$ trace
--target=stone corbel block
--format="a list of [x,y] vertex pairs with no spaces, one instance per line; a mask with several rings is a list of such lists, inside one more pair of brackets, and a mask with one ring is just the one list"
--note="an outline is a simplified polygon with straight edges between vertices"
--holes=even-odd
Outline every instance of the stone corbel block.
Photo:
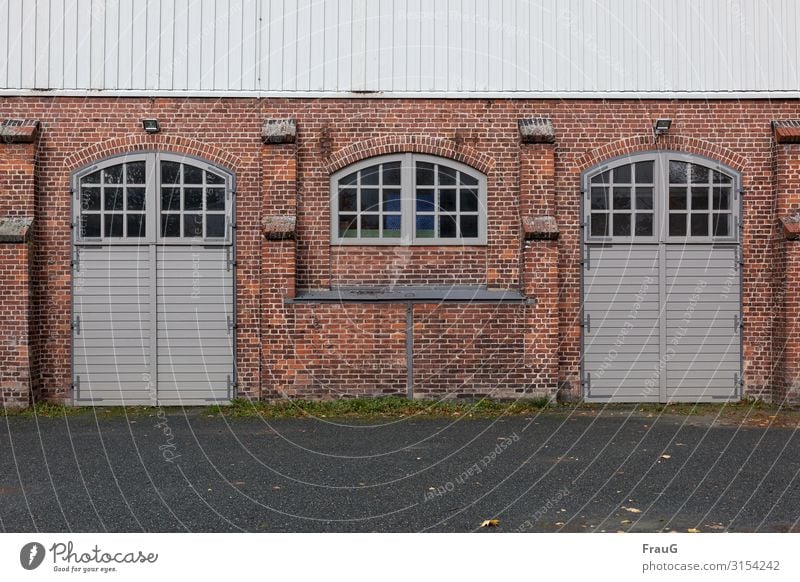
[[557,240],[560,233],[555,217],[547,215],[543,215],[533,216],[529,215],[522,218],[523,229],[525,240]]
[[295,143],[296,139],[297,129],[295,119],[269,119],[265,121],[262,127],[262,139],[265,144],[284,144]]
[[555,134],[553,124],[549,118],[541,117],[536,117],[532,118],[518,119],[518,128],[522,142],[527,144],[536,143],[551,144],[555,143]]
[[264,218],[263,223],[263,229],[264,235],[267,240],[282,240],[293,239],[295,235],[296,223],[296,217],[289,215],[272,215]]

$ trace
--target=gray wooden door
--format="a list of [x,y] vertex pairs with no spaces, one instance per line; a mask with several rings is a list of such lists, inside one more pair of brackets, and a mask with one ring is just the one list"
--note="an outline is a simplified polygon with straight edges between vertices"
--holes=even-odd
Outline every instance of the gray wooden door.
[[112,159],[79,172],[74,178],[73,219],[73,375],[75,404],[83,405],[200,405],[229,402],[235,393],[235,335],[233,235],[233,176],[200,160],[159,153],[143,153]]
[[727,401],[741,397],[741,311],[738,177],[731,170],[701,159],[667,152],[641,155],[613,162],[588,173],[585,180],[581,326],[583,339],[582,376],[585,398],[590,401],[613,402]]

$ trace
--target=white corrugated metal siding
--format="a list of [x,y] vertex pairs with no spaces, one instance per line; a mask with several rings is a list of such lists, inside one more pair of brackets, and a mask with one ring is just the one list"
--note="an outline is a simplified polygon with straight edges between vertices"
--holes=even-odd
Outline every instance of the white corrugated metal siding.
[[357,92],[436,95],[514,92],[534,95],[695,94],[725,92],[799,95],[800,5],[796,0],[47,0],[0,0],[0,87],[5,93],[46,89],[68,91],[201,92],[243,94],[331,94]]

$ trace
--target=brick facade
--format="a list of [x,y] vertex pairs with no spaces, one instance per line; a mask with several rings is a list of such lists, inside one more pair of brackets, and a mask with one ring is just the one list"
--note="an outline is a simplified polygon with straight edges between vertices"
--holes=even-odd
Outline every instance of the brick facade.
[[[4,297],[20,297],[24,264],[30,263],[30,352],[18,349],[3,362],[21,362],[0,378],[4,401],[28,399],[9,387],[28,380],[18,369],[26,360],[35,397],[68,402],[71,396],[70,265],[70,175],[83,166],[119,153],[156,149],[199,156],[232,171],[236,178],[236,277],[238,394],[249,397],[325,397],[407,393],[407,306],[403,304],[309,304],[290,301],[299,293],[350,286],[483,285],[492,290],[519,290],[532,301],[510,305],[412,305],[414,395],[431,397],[488,394],[505,397],[553,393],[560,388],[579,396],[580,335],[579,242],[580,173],[611,157],[660,148],[699,154],[724,163],[742,173],[744,194],[743,283],[745,394],[778,400],[788,394],[796,400],[800,363],[800,340],[794,324],[800,316],[796,277],[800,242],[785,241],[779,220],[799,210],[797,144],[776,144],[771,121],[800,118],[798,101],[703,101],[620,100],[194,99],[1,97],[0,117],[40,120],[39,144],[0,144],[0,215],[35,217],[30,262],[23,247],[1,247]],[[416,152],[444,156],[472,166],[487,175],[489,231],[485,247],[408,247],[330,246],[330,173],[371,156],[396,152]],[[549,117],[555,132],[555,143],[520,143],[519,119]],[[295,143],[263,143],[262,127],[266,119],[295,119],[297,132]],[[526,217],[551,217],[557,225],[556,236],[536,237],[521,228]],[[27,323],[21,303],[8,312],[3,304],[4,342]],[[654,142],[650,125],[657,116],[674,119],[669,135]],[[157,117],[162,127],[160,134],[144,134],[139,120]],[[275,224],[290,225],[276,235]]]

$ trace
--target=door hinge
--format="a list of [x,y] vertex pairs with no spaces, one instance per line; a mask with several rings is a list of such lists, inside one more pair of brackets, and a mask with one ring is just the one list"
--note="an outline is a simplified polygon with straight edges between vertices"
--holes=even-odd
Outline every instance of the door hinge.
[[591,261],[590,257],[591,247],[586,247],[585,250],[585,254],[580,263],[584,266],[586,271],[590,270],[591,268]]
[[76,316],[74,321],[71,327],[75,332],[76,335],[80,335],[81,331],[81,320],[80,316]]
[[735,374],[734,372],[734,387],[739,390],[741,391],[744,387],[744,383],[743,378],[737,371]]
[[78,272],[80,271],[80,250],[77,248],[75,248],[74,259],[73,257],[72,266],[73,266],[75,271]]
[[589,395],[591,388],[591,374],[590,372],[586,372],[584,382],[583,380],[582,384],[585,388],[585,391],[587,395]]
[[231,335],[232,331],[236,329],[237,327],[231,316],[226,316],[227,318],[227,331],[228,335]]
[[734,317],[734,330],[737,332],[743,329],[744,327],[744,321],[742,316],[741,318],[739,314],[734,314],[733,319]]
[[590,314],[585,314],[585,316],[582,321],[581,323],[581,327],[583,327],[586,333],[591,333],[591,318]]
[[226,249],[226,271],[231,271],[234,266],[235,268],[236,264],[233,258],[232,253],[232,249],[229,245]]
[[80,377],[81,376],[77,375],[74,380],[72,384],[72,388],[74,392],[76,397],[79,395],[80,385]]

